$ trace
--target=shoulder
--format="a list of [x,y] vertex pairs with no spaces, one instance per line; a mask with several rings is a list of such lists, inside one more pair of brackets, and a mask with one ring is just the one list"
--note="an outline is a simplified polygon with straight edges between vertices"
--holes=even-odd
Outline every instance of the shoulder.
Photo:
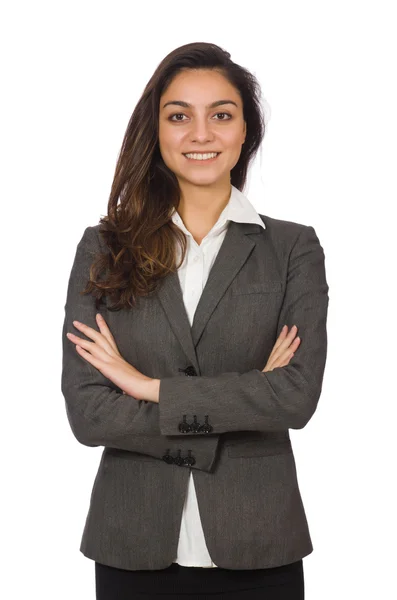
[[267,235],[275,241],[282,241],[291,244],[293,244],[304,231],[309,231],[312,227],[304,224],[292,221],[273,218],[267,215],[259,214],[259,215],[264,223],[266,228]]
[[97,225],[87,226],[85,229],[81,238],[80,243],[81,244],[85,245],[91,249],[91,250],[96,252],[101,251],[103,252],[105,248],[105,244],[100,232],[101,224],[95,224]]
[[324,257],[324,249],[313,226],[292,221],[277,219],[264,215],[259,214],[266,227],[263,233],[267,232],[268,238],[276,251],[284,255],[292,256],[295,255],[308,255],[311,253]]

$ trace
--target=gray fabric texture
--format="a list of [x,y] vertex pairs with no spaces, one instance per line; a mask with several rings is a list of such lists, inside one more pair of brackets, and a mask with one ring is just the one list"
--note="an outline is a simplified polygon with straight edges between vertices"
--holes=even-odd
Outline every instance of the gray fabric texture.
[[[289,429],[303,429],[316,410],[321,393],[327,350],[326,321],[329,301],[324,252],[313,227],[260,215],[267,229],[255,224],[231,222],[197,306],[192,327],[188,321],[177,272],[166,277],[154,297],[140,298],[135,309],[111,312],[102,306],[101,311],[114,336],[121,355],[144,374],[161,380],[159,404],[127,396],[78,354],[66,331],[85,338],[71,323],[75,319],[97,329],[94,297],[82,294],[96,252],[106,249],[97,225],[86,228],[78,244],[68,283],[62,338],[63,355],[61,388],[70,425],[77,440],[83,445],[104,447],[91,495],[80,551],[88,558],[107,565],[130,570],[162,569],[171,565],[176,555],[183,506],[191,467],[165,463],[163,454],[187,456],[189,449],[196,462],[192,468],[202,524],[208,551],[216,566],[229,569],[258,569],[285,565],[312,553],[313,547],[299,487]],[[284,324],[297,326],[302,342],[288,365],[263,374],[262,370]],[[184,414],[191,424],[194,414],[202,425],[207,414],[212,433],[182,434],[178,428]],[[187,377],[178,370],[193,366],[198,376]]]

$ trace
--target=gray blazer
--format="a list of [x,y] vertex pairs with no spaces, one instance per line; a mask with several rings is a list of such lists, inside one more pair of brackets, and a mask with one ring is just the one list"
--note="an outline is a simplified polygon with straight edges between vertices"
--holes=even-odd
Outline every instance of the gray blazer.
[[[289,429],[302,429],[314,414],[321,392],[327,349],[328,286],[326,281],[324,252],[313,227],[260,215],[266,226],[231,221],[197,307],[192,327],[188,321],[177,272],[166,277],[155,296],[139,299],[136,309],[113,312],[100,308],[124,358],[147,376],[161,379],[159,404],[127,396],[76,352],[75,345],[66,336],[67,331],[86,337],[71,324],[76,319],[98,330],[94,297],[80,294],[88,279],[90,265],[96,252],[105,248],[98,225],[87,227],[78,245],[68,284],[63,331],[62,389],[71,430],[81,445],[104,447],[91,495],[80,551],[88,558],[118,568],[132,570],[165,569],[176,559],[181,519],[190,470],[192,468],[202,524],[208,551],[217,566],[229,569],[253,569],[274,567],[294,562],[311,553],[313,548],[299,488]],[[297,325],[301,343],[288,366],[263,373],[263,369],[283,325]]]

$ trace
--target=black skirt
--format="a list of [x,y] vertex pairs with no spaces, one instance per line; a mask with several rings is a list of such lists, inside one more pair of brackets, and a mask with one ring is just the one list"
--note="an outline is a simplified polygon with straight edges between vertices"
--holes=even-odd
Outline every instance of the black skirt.
[[209,593],[212,600],[304,600],[304,580],[303,563],[302,559],[296,562],[274,568],[247,570],[233,570],[218,568],[185,567],[175,563],[165,569],[157,570],[138,570],[134,571],[119,569],[95,562],[96,600],[149,600],[166,594],[167,600],[203,600]]

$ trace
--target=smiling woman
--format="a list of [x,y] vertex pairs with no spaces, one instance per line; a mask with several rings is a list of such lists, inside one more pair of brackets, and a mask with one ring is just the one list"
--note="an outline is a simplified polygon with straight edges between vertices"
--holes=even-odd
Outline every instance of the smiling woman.
[[[100,219],[100,234],[110,252],[101,253],[93,263],[90,280],[85,290],[97,299],[96,307],[106,300],[109,311],[134,307],[138,298],[154,294],[168,274],[179,269],[187,253],[186,236],[170,217],[177,212],[198,244],[212,227],[229,201],[231,185],[241,190],[244,186],[249,166],[254,159],[263,139],[270,112],[267,102],[262,98],[259,84],[250,72],[232,61],[229,53],[211,43],[193,43],[178,48],[164,58],[150,79],[130,118],[118,159],[108,205],[108,214]],[[217,153],[216,157],[208,157],[208,153]],[[180,256],[175,249],[181,249]]]
[[[176,75],[160,97],[159,110],[159,144],[160,152],[165,164],[177,177],[181,195],[178,212],[187,228],[191,231],[197,218],[208,221],[207,229],[210,229],[229,199],[230,173],[239,160],[246,135],[246,123],[244,118],[242,98],[238,90],[218,69],[184,69]],[[209,195],[209,190],[213,195],[216,187],[221,201],[219,206]],[[196,210],[187,214],[186,205],[197,206]],[[175,114],[175,106],[179,106],[184,110]],[[218,112],[221,107],[226,112]]]
[[73,434],[85,447],[104,446],[79,550],[95,562],[96,600],[131,600],[158,596],[247,600],[304,600],[303,559],[313,548],[299,488],[289,428],[302,429],[314,413],[320,395],[327,348],[326,322],[328,299],[323,250],[313,227],[260,215],[243,192],[249,167],[263,140],[266,125],[258,82],[249,71],[231,60],[230,54],[215,44],[201,42],[178,47],[161,61],[145,88],[130,118],[117,163],[106,214],[97,225],[87,227],[78,245],[69,279],[63,330],[62,389]]

